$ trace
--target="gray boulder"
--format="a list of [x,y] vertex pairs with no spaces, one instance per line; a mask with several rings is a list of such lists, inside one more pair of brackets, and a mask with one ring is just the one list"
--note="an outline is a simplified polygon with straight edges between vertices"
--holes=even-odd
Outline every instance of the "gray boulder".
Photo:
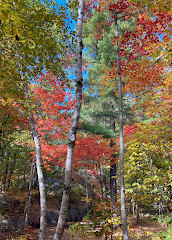
[[17,216],[13,216],[15,217],[12,217],[8,219],[6,219],[0,220],[0,233],[4,233],[5,232],[19,229],[21,225],[21,221]]

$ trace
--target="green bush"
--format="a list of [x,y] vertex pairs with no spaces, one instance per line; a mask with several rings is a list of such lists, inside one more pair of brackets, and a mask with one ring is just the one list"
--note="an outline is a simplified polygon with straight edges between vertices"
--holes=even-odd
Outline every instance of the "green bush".
[[84,195],[85,197],[85,189],[81,186],[83,185],[77,185],[77,186],[75,185],[73,186],[72,186],[70,194],[70,202],[75,202],[73,203],[78,202],[79,202]]
[[157,240],[161,239],[162,240],[171,240],[172,238],[172,213],[171,213],[169,214],[168,214],[161,216],[156,217],[157,221],[157,222],[161,223],[165,226],[167,227],[166,231],[163,231],[155,234],[151,236],[150,240],[152,239]]

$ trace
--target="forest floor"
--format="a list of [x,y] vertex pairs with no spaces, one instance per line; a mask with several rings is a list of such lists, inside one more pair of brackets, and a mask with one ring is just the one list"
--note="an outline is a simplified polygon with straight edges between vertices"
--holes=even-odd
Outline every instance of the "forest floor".
[[[153,220],[151,215],[145,215],[140,218],[140,223],[136,223],[136,219],[134,218],[129,218],[128,221],[130,224],[130,232],[129,230],[130,236],[129,240],[161,240],[161,238],[159,238],[149,237],[152,235],[159,232],[166,232],[167,228],[162,224],[155,221],[157,220]],[[28,227],[27,232],[26,230],[26,235],[20,236],[18,231],[14,231],[2,233],[0,233],[0,240],[38,240],[39,238],[39,228]],[[16,212],[17,215],[22,217],[22,213],[17,201],[21,202],[21,195],[22,197],[23,205],[25,201],[23,193],[19,195],[9,194],[7,195],[8,199],[8,200],[12,199],[8,204],[8,212]],[[100,237],[94,237],[96,236],[90,237],[92,236],[82,238],[80,237],[75,237],[72,239],[70,236],[68,227],[66,227],[63,236],[62,240],[88,240],[86,239],[93,240],[103,240],[106,238]],[[49,198],[47,202],[47,207],[54,210],[54,206],[60,205],[60,201],[59,200],[58,202],[56,197],[52,197],[54,198]],[[55,231],[55,227],[47,227],[46,232],[46,240],[52,240]],[[39,209],[39,203],[37,198],[34,198],[34,204],[32,207],[35,213],[35,209]],[[113,235],[112,239],[115,240],[122,239],[116,236],[121,234],[119,229],[116,234]],[[74,222],[69,222],[68,221],[67,226],[74,224]],[[11,207],[13,206],[15,202],[15,208]],[[111,240],[110,236],[107,240]],[[24,205],[23,206],[24,209]]]
[[[149,239],[154,239],[154,237],[150,237],[150,233],[155,233],[163,231],[167,230],[166,229],[166,227],[161,224],[154,221],[147,217],[144,217],[141,222],[142,223],[133,223],[130,227],[130,231],[131,237],[130,239],[136,240],[140,240],[140,239],[144,240]],[[39,238],[39,229],[34,229],[36,228],[29,227],[25,236],[21,237],[21,235],[19,238],[19,235],[17,231],[10,232],[6,233],[1,233],[0,236],[0,240],[27,240],[38,240]],[[55,227],[48,227],[46,231],[46,240],[52,240],[54,235]],[[100,237],[90,237],[90,236],[85,238],[75,237],[74,240],[87,240],[85,239],[94,240],[102,240],[106,238]],[[65,228],[64,234],[62,240],[71,240],[71,238],[69,234],[68,228]],[[120,239],[114,235],[113,239]],[[160,238],[156,238],[156,240],[160,240]],[[74,223],[70,223],[68,224],[72,224]],[[107,239],[111,239],[110,237]]]

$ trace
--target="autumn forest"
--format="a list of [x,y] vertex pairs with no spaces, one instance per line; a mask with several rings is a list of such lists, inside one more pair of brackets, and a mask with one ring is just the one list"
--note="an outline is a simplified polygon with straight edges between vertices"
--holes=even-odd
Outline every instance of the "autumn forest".
[[0,239],[27,240],[87,240],[118,240],[151,240],[172,239],[172,187],[171,128],[172,42],[172,5],[170,0],[60,0],[0,0],[0,165]]

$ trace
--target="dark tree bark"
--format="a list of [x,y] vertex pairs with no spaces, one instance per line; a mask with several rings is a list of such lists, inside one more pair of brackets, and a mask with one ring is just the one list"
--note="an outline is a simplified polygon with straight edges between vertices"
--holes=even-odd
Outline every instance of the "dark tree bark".
[[117,172],[116,163],[115,163],[111,165],[110,172],[110,189],[111,199],[113,203],[117,202],[117,185],[116,178]]
[[102,173],[102,187],[103,193],[103,197],[105,200],[107,196],[106,195],[106,166],[104,163]]
[[85,188],[86,192],[87,204],[87,212],[89,209],[90,205],[88,201],[89,197],[88,184],[88,171],[86,168],[85,173],[85,178],[86,190]]
[[9,118],[9,115],[7,115],[7,118],[5,114],[4,114],[2,118],[2,121],[0,126],[2,129],[0,129],[0,149],[1,151],[2,138],[4,134],[3,132],[3,126],[5,126]]
[[4,157],[7,159],[5,163],[5,167],[3,172],[2,185],[3,190],[5,190],[7,186],[7,179],[9,168],[9,160],[10,152],[8,151],[9,152],[5,152]]
[[6,188],[7,177],[8,171],[8,162],[5,166],[4,172],[3,173],[3,177],[2,184],[4,191]]
[[16,153],[14,153],[13,163],[12,164],[9,175],[8,180],[8,189],[12,184],[12,180],[11,180],[13,172],[15,167],[16,161]]
[[103,187],[102,174],[101,168],[100,164],[97,165],[96,163],[97,173],[97,179],[99,180],[101,189],[102,197],[103,199]]
[[114,131],[114,135],[116,132],[116,126],[115,111],[115,107],[112,101],[110,101],[111,108],[110,123],[110,128]]
[[64,187],[62,201],[60,209],[59,217],[57,225],[54,236],[53,240],[60,240],[62,237],[64,230],[66,220],[67,216],[69,201],[69,196],[71,187],[72,179],[72,171],[73,157],[75,144],[76,136],[80,114],[81,105],[82,101],[82,50],[83,46],[82,41],[83,17],[84,9],[84,0],[79,0],[78,16],[77,29],[77,50],[76,61],[77,59],[76,68],[76,101],[73,120],[71,128],[69,132],[68,141],[68,147],[66,161],[65,174]]
[[31,203],[32,193],[32,188],[34,176],[35,170],[35,162],[33,158],[30,172],[29,183],[29,187],[27,200],[24,212],[23,219],[20,230],[20,234],[23,234],[25,231],[26,226],[27,228],[28,222],[28,215]]
[[[111,199],[113,203],[117,202],[117,184],[116,180],[117,172],[117,164],[115,162],[116,154],[113,154],[113,158],[111,162],[112,162],[110,170],[110,193]],[[110,126],[112,130],[113,130],[115,135],[116,135],[116,127],[115,122],[116,124],[115,115],[115,107],[112,101],[110,103],[111,107],[111,111]],[[111,140],[110,147],[114,146],[115,143]]]

